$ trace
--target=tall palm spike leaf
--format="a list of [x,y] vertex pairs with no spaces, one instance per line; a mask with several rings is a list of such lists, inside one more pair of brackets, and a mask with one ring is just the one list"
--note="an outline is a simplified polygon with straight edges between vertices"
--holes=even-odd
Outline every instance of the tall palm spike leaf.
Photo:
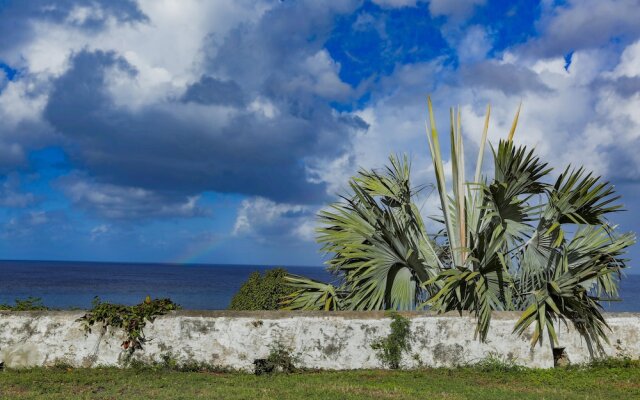
[[[453,206],[449,207],[449,196],[444,175],[444,166],[439,145],[439,140],[431,101],[428,97],[429,128],[427,134],[445,225],[445,233],[448,240],[454,264],[452,270],[443,272],[426,283],[442,285],[441,291],[424,304],[442,312],[453,310],[471,310],[478,318],[477,333],[482,340],[486,338],[493,310],[504,309],[501,298],[505,298],[505,286],[510,281],[506,275],[506,266],[497,252],[501,242],[501,233],[495,230],[489,240],[479,237],[478,233],[487,228],[488,220],[494,215],[477,209],[482,204],[477,202],[480,196],[467,196],[471,189],[466,189],[472,185],[476,187],[472,190],[482,190],[484,198],[486,192],[478,172],[475,176],[476,182],[466,183],[464,171],[465,167],[460,112],[451,111],[451,132],[450,139],[452,172]],[[483,154],[490,109],[488,106],[484,130],[476,170],[481,172]],[[472,208],[470,223],[467,223],[467,208]],[[516,130],[514,121],[512,133]]]

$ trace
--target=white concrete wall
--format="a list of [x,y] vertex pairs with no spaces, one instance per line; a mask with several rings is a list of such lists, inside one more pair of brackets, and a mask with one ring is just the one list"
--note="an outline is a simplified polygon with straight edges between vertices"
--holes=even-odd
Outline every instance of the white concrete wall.
[[[365,313],[203,312],[181,311],[159,318],[144,329],[148,338],[152,340],[135,356],[143,361],[160,360],[162,355],[169,354],[180,362],[205,362],[217,366],[251,371],[254,359],[267,358],[271,347],[277,343],[291,349],[301,367],[325,369],[354,369],[383,367],[370,344],[390,333],[389,320],[383,313]],[[94,327],[92,334],[85,334],[78,320],[84,312],[0,312],[0,361],[9,367],[44,366],[62,362],[76,366],[122,365],[124,352],[120,345],[123,339],[122,332],[108,332],[102,336],[100,327]],[[452,366],[475,363],[493,354],[504,359],[510,358],[522,365],[545,368],[553,366],[553,357],[548,343],[531,351],[528,339],[510,334],[519,314],[512,313],[495,313],[487,343],[481,343],[474,339],[475,320],[471,317],[454,315],[436,316],[424,313],[406,313],[411,322],[412,350],[405,356],[404,367],[413,367],[420,365],[433,367]],[[635,358],[640,357],[640,314],[608,314],[607,320],[613,330],[610,336],[611,345],[606,346],[607,354],[613,356],[625,354]],[[560,338],[572,363],[588,362],[589,358],[587,347],[577,333],[562,327],[558,330]]]

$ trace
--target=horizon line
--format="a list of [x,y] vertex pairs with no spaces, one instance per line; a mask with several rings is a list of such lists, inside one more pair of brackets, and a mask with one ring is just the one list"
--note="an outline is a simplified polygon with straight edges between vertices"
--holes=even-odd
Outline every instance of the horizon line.
[[0,258],[0,263],[11,262],[39,262],[62,263],[82,263],[105,264],[130,264],[153,265],[165,265],[188,266],[236,266],[259,267],[267,267],[298,268],[321,268],[326,267],[323,265],[318,265],[268,264],[224,263],[210,263],[204,262],[200,263],[188,262],[183,263],[179,262],[132,261],[108,261],[86,260],[66,260],[44,259],[4,259]]

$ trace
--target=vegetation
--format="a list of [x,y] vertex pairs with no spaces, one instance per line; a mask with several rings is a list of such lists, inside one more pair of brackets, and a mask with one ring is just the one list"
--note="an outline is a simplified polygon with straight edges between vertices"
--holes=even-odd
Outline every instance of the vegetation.
[[418,398],[439,399],[586,399],[640,398],[640,367],[637,362],[629,367],[615,365],[604,367],[540,370],[528,369],[480,368],[472,367],[453,369],[431,369],[408,371],[365,371],[311,372],[263,376],[235,373],[178,372],[167,370],[99,368],[95,369],[73,369],[63,368],[20,370],[8,370],[0,373],[0,398],[23,399],[45,399],[49,400],[82,398],[101,399],[125,398],[130,399],[306,399],[414,399]]
[[372,348],[378,351],[378,355],[383,364],[392,369],[399,369],[400,367],[403,353],[411,349],[410,340],[410,321],[398,313],[392,312],[391,315],[392,321],[390,325],[391,331],[389,335],[385,338],[377,341],[372,344]]
[[230,304],[229,309],[234,310],[276,310],[281,307],[280,302],[283,298],[292,293],[293,289],[287,285],[285,278],[287,274],[286,270],[282,268],[276,268],[266,271],[263,276],[260,272],[253,272],[232,299]]
[[28,297],[25,299],[16,299],[14,305],[6,304],[0,304],[0,311],[4,310],[9,311],[34,311],[49,310],[49,308],[43,304],[42,299],[37,297]]
[[157,316],[163,315],[171,311],[181,308],[169,299],[151,299],[148,295],[143,302],[134,306],[130,306],[101,302],[97,296],[94,300],[92,309],[85,315],[79,319],[84,325],[85,330],[90,333],[93,326],[99,324],[104,333],[110,327],[116,329],[120,329],[125,332],[126,337],[122,344],[123,349],[127,350],[130,354],[138,349],[142,349],[145,342],[149,340],[145,337],[144,328],[147,322],[153,322]]
[[254,360],[254,371],[256,375],[259,375],[275,373],[292,373],[298,371],[298,369],[295,365],[297,359],[291,354],[291,350],[280,344],[276,344],[271,348],[269,356],[265,359],[258,359]]
[[470,311],[478,318],[476,333],[480,340],[486,340],[493,310],[515,310],[523,312],[513,331],[521,335],[533,325],[532,346],[542,342],[545,332],[552,345],[558,344],[556,328],[559,323],[572,324],[586,340],[590,350],[600,350],[608,327],[601,313],[601,303],[618,297],[618,282],[625,267],[624,252],[636,241],[633,233],[619,234],[606,217],[621,210],[613,186],[581,168],[567,167],[554,178],[550,167],[539,159],[533,151],[513,143],[519,110],[507,138],[491,149],[493,156],[493,174],[482,175],[490,112],[488,108],[472,180],[466,181],[466,166],[459,112],[451,111],[450,145],[451,183],[447,185],[439,138],[430,101],[428,138],[441,214],[434,217],[430,233],[414,201],[422,188],[411,186],[410,164],[406,157],[390,157],[390,165],[382,171],[361,171],[349,182],[350,192],[328,210],[320,213],[319,241],[331,256],[327,268],[338,277],[336,286],[296,276],[287,278],[296,291],[286,299],[285,306],[290,309],[404,310],[426,308],[438,311]]

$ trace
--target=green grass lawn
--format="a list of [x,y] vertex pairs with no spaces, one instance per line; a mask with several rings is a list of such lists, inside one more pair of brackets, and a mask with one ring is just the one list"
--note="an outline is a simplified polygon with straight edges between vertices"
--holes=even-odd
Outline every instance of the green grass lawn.
[[411,371],[386,371],[310,372],[264,376],[236,373],[182,372],[164,370],[99,368],[95,369],[65,369],[61,368],[0,371],[0,399],[67,399],[71,398],[104,399],[303,399],[500,399],[619,399],[640,398],[640,367],[636,364],[629,367],[612,366],[562,370],[485,370],[477,368],[415,370]]

